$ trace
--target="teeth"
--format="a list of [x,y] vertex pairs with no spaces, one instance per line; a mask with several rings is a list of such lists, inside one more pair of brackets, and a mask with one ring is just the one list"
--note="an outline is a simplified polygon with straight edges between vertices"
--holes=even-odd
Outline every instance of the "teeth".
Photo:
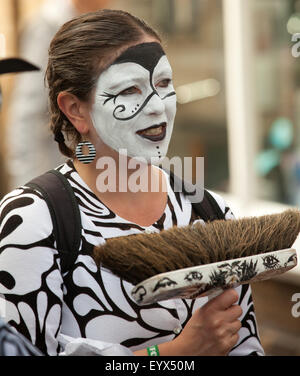
[[143,132],[144,135],[150,135],[148,136],[154,135],[158,135],[163,131],[163,127],[162,126],[158,126],[160,127],[150,129]]

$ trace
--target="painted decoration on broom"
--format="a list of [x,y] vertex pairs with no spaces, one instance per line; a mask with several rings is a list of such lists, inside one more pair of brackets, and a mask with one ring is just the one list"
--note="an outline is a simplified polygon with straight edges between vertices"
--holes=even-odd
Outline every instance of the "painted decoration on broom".
[[169,229],[150,234],[145,233],[108,239],[103,245],[94,248],[93,255],[96,265],[105,267],[118,276],[135,286],[132,291],[132,297],[139,304],[148,304],[162,300],[174,298],[195,298],[199,296],[211,296],[221,293],[224,289],[271,278],[289,270],[297,264],[296,250],[292,248],[300,231],[300,211],[296,209],[289,209],[281,213],[261,216],[227,220],[217,220],[204,224],[200,221],[196,221],[191,225],[180,227],[175,226]]
[[131,293],[134,300],[140,305],[147,304],[151,304],[159,301],[177,298],[193,299],[202,296],[214,296],[219,294],[225,289],[237,287],[242,284],[251,283],[268,279],[283,273],[291,269],[297,265],[297,255],[295,249],[287,249],[224,261],[181,269],[156,275],[141,282],[133,288]]

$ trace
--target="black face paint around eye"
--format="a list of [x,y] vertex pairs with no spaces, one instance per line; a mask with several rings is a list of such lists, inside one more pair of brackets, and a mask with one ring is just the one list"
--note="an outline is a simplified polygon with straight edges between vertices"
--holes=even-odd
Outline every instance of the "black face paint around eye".
[[91,113],[93,123],[102,141],[113,149],[118,151],[126,149],[126,154],[131,157],[143,157],[150,163],[156,164],[165,157],[172,133],[176,111],[176,96],[172,82],[172,69],[164,52],[159,43],[145,43],[131,47],[125,51],[99,76],[95,92],[95,99]]
[[[144,68],[149,71],[149,84],[152,90],[152,92],[144,99],[143,103],[139,106],[138,110],[129,116],[125,117],[118,116],[126,111],[126,107],[124,104],[120,104],[114,109],[113,113],[113,117],[117,120],[124,121],[131,120],[141,112],[151,99],[155,95],[159,95],[157,91],[153,85],[152,80],[154,70],[162,56],[166,55],[160,44],[156,42],[150,43],[144,43],[130,47],[121,54],[111,65],[121,64],[131,62],[140,65]],[[105,105],[108,101],[113,100],[114,104],[121,93],[115,95],[105,92],[101,96],[108,98],[104,101],[103,105]],[[171,96],[176,95],[175,90],[173,90],[160,99],[163,100]]]

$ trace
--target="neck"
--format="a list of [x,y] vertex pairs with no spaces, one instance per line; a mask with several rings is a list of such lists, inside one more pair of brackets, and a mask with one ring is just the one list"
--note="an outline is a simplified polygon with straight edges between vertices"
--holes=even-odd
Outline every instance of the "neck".
[[101,158],[96,161],[96,159],[90,164],[83,164],[76,159],[74,162],[74,166],[79,174],[86,183],[99,198],[103,198],[103,196],[110,197],[122,196],[125,199],[129,199],[134,196],[135,200],[140,196],[141,197],[147,194],[152,194],[166,191],[166,185],[160,170],[154,166],[142,163],[140,163],[136,160],[120,156],[117,161],[115,159],[107,157]]
[[161,170],[151,165],[141,165],[134,169],[128,168],[124,168],[120,163],[111,168],[111,166],[99,166],[95,161],[88,165],[84,165],[75,159],[74,164],[80,176],[103,204],[113,212],[123,218],[133,223],[143,226],[149,226],[156,222],[163,214],[166,207],[168,198],[167,189],[167,183],[163,173]]

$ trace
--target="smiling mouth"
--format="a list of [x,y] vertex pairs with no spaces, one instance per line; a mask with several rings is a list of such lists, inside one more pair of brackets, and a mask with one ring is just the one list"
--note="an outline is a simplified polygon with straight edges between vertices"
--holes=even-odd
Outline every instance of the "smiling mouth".
[[164,121],[164,123],[160,123],[160,124],[149,127],[143,130],[137,131],[136,133],[140,136],[154,142],[160,141],[164,139],[166,135],[166,129],[167,125]]

